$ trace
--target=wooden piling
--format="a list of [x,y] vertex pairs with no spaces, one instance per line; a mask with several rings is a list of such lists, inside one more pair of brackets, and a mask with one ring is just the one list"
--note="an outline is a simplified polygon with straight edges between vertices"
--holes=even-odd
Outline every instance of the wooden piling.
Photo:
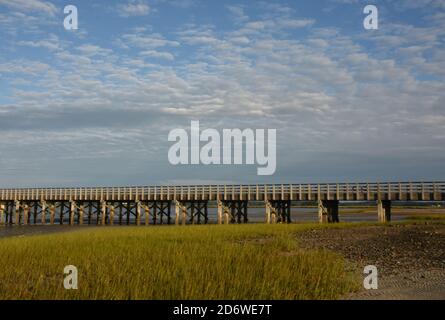
[[29,213],[29,205],[27,204],[26,203],[23,207],[23,220],[22,224],[25,225],[29,224],[28,223]]
[[20,203],[19,201],[15,201],[15,223],[16,225],[20,225]]
[[107,205],[105,201],[101,201],[100,209],[101,219],[101,225],[106,225],[106,219],[107,209]]
[[271,207],[271,224],[275,224],[276,222],[276,209],[273,207]]
[[141,209],[141,203],[138,201],[137,201],[135,206],[136,216],[136,225],[138,226],[140,225]]
[[56,208],[55,204],[51,204],[53,205],[50,205],[50,225],[54,225],[55,214]]
[[318,200],[318,217],[319,223],[326,223],[327,221],[327,214],[328,214],[326,209],[323,204],[323,202],[322,200]]
[[383,223],[392,221],[391,220],[391,201],[387,200],[379,200],[377,201],[378,221]]
[[144,207],[145,219],[145,226],[149,226],[150,216],[150,207],[149,205],[145,205]]
[[224,206],[224,224],[228,224],[230,223],[229,219],[230,217],[229,208],[226,206]]
[[70,206],[69,217],[70,225],[73,226],[74,224],[75,213],[76,207],[76,203],[74,201],[70,201]]
[[109,225],[114,225],[115,208],[115,207],[114,203],[112,203],[109,208]]
[[179,225],[179,222],[181,209],[179,201],[175,200],[175,224],[178,225]]
[[0,203],[0,225],[6,225],[6,222],[4,221],[5,205],[2,203]]
[[40,207],[42,211],[41,211],[40,215],[41,213],[41,224],[44,225],[46,224],[46,202],[42,200],[40,203]]
[[217,205],[218,205],[217,210],[217,220],[218,224],[222,224],[223,207],[223,205],[221,201],[219,199]]
[[83,225],[84,213],[84,204],[82,203],[79,204],[78,213],[78,225]]
[[185,225],[186,223],[187,212],[187,208],[183,205],[181,205],[182,217],[182,225]]

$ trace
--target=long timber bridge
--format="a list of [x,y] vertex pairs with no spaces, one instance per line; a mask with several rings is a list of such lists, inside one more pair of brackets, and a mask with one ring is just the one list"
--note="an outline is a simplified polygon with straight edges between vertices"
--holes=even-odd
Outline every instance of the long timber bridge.
[[183,186],[163,186],[76,188],[40,188],[0,189],[0,225],[57,224],[79,225],[86,224],[104,225],[125,224],[145,225],[160,224],[200,224],[209,222],[208,207],[211,202],[217,209],[217,223],[247,223],[249,203],[259,201],[264,208],[264,222],[269,223],[291,223],[290,211],[292,206],[297,206],[299,201],[317,202],[319,222],[339,222],[339,201],[368,201],[375,202],[377,209],[377,220],[381,222],[391,221],[391,202],[396,201],[445,201],[445,182],[390,182],[388,183],[346,183],[300,184],[248,185],[205,185]]

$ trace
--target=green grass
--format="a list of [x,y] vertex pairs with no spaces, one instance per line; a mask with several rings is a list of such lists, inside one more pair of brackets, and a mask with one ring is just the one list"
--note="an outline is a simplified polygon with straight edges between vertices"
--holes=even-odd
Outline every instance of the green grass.
[[444,221],[445,223],[445,214],[430,214],[428,215],[416,215],[410,216],[407,218],[408,220],[421,221]]
[[[328,251],[306,251],[299,248],[294,233],[320,226],[307,224],[303,225],[240,225],[220,226],[116,227],[88,228],[62,233],[0,239],[0,299],[334,299],[345,293],[355,289],[360,282],[349,274],[345,262],[340,256]],[[79,268],[79,290],[64,290],[63,285],[63,268],[71,264]]]

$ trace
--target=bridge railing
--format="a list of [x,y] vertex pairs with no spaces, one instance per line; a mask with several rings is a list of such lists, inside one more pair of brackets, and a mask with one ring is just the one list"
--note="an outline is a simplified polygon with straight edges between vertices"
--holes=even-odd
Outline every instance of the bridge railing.
[[[75,188],[34,188],[0,189],[0,200],[54,200],[61,199],[68,200],[72,199],[81,200],[95,199],[112,200],[128,200],[143,199],[147,200],[166,199],[207,199],[211,200],[233,198],[244,200],[261,200],[265,198],[285,198],[291,200],[337,199],[348,200],[373,199],[377,195],[399,195],[399,200],[415,200],[414,195],[421,193],[422,197],[417,196],[417,200],[432,199],[445,200],[445,182],[383,182],[381,183],[352,183],[286,184],[230,185],[194,185],[172,186],[145,186],[123,187],[97,187]],[[441,195],[424,197],[424,194]]]

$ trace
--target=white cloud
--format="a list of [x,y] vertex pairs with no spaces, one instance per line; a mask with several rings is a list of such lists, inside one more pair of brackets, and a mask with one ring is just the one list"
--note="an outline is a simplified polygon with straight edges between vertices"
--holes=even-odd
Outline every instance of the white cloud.
[[160,34],[146,34],[138,32],[136,33],[131,33],[122,35],[119,39],[120,43],[128,48],[129,46],[141,48],[156,48],[170,46],[174,47],[179,46],[179,42],[166,39]]
[[107,55],[113,52],[111,51],[113,50],[102,48],[99,46],[91,44],[84,44],[76,48],[78,50],[83,54],[88,57],[98,55]]
[[314,24],[315,22],[315,20],[311,19],[284,19],[279,21],[279,26],[286,28],[300,28],[310,26]]
[[0,0],[0,5],[4,5],[17,10],[22,11],[36,11],[44,13],[53,16],[59,11],[57,7],[53,4],[51,2],[38,0]]
[[52,34],[46,39],[33,41],[20,41],[16,43],[20,46],[25,46],[37,48],[44,48],[50,51],[56,51],[61,49],[59,41],[59,39],[56,35]]
[[142,0],[131,0],[127,3],[118,5],[117,9],[119,14],[120,15],[124,17],[139,16],[141,16],[148,15],[150,11],[150,7],[147,2],[146,2]]
[[237,5],[227,5],[226,7],[230,12],[233,16],[234,18],[237,23],[241,23],[246,21],[250,19],[249,18],[244,12],[244,10],[243,6]]
[[171,61],[174,60],[174,55],[168,52],[161,52],[153,50],[149,50],[147,51],[142,51],[140,54],[140,55],[145,56],[162,59],[169,60]]

